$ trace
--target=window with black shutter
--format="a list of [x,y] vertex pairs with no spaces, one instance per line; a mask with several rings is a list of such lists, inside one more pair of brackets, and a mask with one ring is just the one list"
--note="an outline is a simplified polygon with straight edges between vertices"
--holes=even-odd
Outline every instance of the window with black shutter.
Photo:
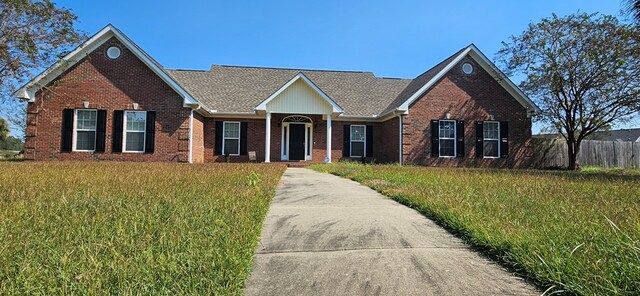
[[373,126],[371,125],[367,125],[366,128],[366,157],[373,157]]
[[351,126],[347,124],[346,123],[343,127],[343,150],[342,148],[343,153],[343,157],[350,157],[351,146],[350,144]]
[[154,153],[155,147],[155,124],[156,112],[154,111],[147,111],[146,114],[146,126],[145,143],[145,147],[144,152],[147,153]]
[[504,121],[500,121],[500,136],[501,140],[500,145],[500,156],[503,158],[508,158],[509,156],[508,132],[508,122]]
[[240,155],[247,155],[248,153],[247,137],[248,127],[248,123],[246,122],[241,122],[240,127]]
[[118,153],[122,152],[123,129],[124,117],[124,112],[125,111],[121,110],[114,111],[113,123],[112,146],[112,153]]
[[73,136],[73,132],[74,110],[72,109],[63,109],[63,117],[61,129],[61,135],[62,133],[61,142],[61,152],[72,152]]
[[105,151],[106,139],[106,127],[107,115],[106,110],[98,110],[97,113],[96,139],[95,146],[95,153],[102,153]]
[[431,123],[431,157],[439,157],[439,121],[437,120],[432,120]]
[[459,120],[457,121],[456,122],[456,130],[455,128],[456,136],[456,157],[464,157],[465,155],[464,134],[464,121],[460,120]]
[[222,121],[216,121],[215,124],[215,144],[214,155],[223,155],[222,151],[223,131],[223,126],[224,122]]

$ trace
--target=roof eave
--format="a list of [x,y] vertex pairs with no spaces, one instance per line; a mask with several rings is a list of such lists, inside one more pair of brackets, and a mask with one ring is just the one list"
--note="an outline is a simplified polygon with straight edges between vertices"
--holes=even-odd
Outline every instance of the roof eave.
[[542,112],[540,108],[525,94],[477,48],[474,44],[471,44],[454,59],[416,92],[397,108],[393,111],[408,114],[410,105],[418,99],[466,56],[469,55],[488,72],[490,71],[495,73],[498,77],[493,78],[518,101],[527,111],[527,117],[531,117]]
[[109,39],[114,36],[139,58],[144,63],[183,98],[183,107],[200,103],[172,78],[158,65],[148,55],[123,33],[110,23],[102,29],[50,67],[32,79],[19,89],[14,92],[12,96],[33,102],[37,92],[83,58],[86,54],[90,53]]

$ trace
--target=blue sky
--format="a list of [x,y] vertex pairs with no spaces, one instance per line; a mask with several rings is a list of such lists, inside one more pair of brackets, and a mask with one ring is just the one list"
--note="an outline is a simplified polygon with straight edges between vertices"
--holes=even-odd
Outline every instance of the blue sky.
[[59,1],[60,5],[71,8],[79,17],[79,28],[93,34],[108,23],[113,23],[163,65],[169,68],[207,69],[213,64],[371,71],[378,76],[413,78],[466,45],[474,42],[490,59],[509,36],[521,33],[528,24],[555,13],[564,15],[576,12],[600,12],[618,15],[623,0],[595,1],[349,1],[181,1],[178,6],[175,1]]
[[[553,14],[564,15],[577,12],[597,12],[619,15],[623,0],[579,1],[575,0],[509,1],[401,1],[337,1],[331,0],[313,1],[112,1],[56,1],[58,5],[70,8],[78,15],[78,27],[91,35],[109,23],[114,24],[166,68],[207,69],[213,64],[370,71],[381,77],[413,78],[468,44],[475,43],[490,59],[509,36],[521,34],[528,24]],[[536,125],[534,133],[541,128]]]

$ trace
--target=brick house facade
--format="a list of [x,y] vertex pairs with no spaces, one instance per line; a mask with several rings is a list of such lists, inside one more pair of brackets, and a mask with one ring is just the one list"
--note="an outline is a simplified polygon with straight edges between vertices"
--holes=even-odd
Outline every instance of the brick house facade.
[[163,68],[115,27],[108,25],[82,45],[20,89],[14,95],[28,101],[25,157],[31,160],[93,160],[198,162],[248,161],[253,153],[257,162],[282,161],[324,162],[351,159],[381,162],[444,166],[525,167],[531,154],[531,116],[539,109],[473,45],[466,47],[414,79],[379,78],[368,72],[334,71],[215,66],[208,70],[172,70]]

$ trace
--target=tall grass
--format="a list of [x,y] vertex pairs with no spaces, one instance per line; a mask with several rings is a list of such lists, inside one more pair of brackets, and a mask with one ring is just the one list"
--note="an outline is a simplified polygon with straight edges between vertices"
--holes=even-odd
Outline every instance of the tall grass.
[[282,166],[234,164],[197,165],[122,163],[16,163],[0,162],[0,294],[241,294],[245,279],[250,271],[254,249],[275,187],[284,170]]
[[339,163],[328,165],[317,165],[312,168],[353,179],[371,187],[396,200],[418,210],[493,257],[536,282],[550,288],[548,292],[562,292],[586,295],[640,295],[640,171],[620,170],[591,170],[584,172],[553,172],[535,171],[433,168],[419,167],[379,166]]

